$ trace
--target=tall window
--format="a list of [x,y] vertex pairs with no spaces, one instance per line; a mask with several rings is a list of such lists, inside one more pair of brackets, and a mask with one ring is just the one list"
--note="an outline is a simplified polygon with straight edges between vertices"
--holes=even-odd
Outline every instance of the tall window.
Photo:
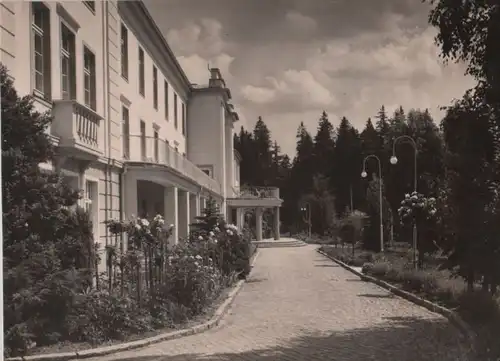
[[124,24],[122,24],[121,27],[121,75],[126,79],[128,79],[128,31]]
[[141,156],[142,160],[145,160],[146,158],[146,130],[145,123],[144,121],[140,121],[140,133],[141,151]]
[[138,58],[139,62],[139,70],[138,68],[139,74],[139,93],[143,96],[145,96],[145,63],[144,50],[141,48],[139,48]]
[[122,109],[122,138],[123,154],[123,158],[126,159],[130,159],[130,134],[129,113],[129,109],[123,106]]
[[40,2],[32,2],[32,23],[33,51],[33,68],[34,88],[36,92],[39,95],[47,99],[51,99],[51,81],[50,40],[50,12],[48,8]]
[[61,23],[61,72],[62,94],[63,99],[76,99],[76,76],[75,53],[75,35],[67,26]]
[[96,111],[96,73],[95,56],[88,48],[84,47],[84,97],[85,105]]
[[176,130],[178,127],[178,107],[177,94],[174,93],[174,124]]
[[181,107],[182,115],[181,113],[182,119],[182,134],[185,135],[186,135],[186,110],[185,105],[186,104],[182,103]]
[[167,81],[164,81],[164,104],[165,118],[168,122],[169,116],[169,86]]
[[158,72],[157,68],[153,65],[153,104],[155,109],[157,110],[158,108]]
[[159,158],[159,134],[157,129],[155,129],[154,132],[154,158],[155,162],[158,162]]
[[95,190],[95,182],[87,180],[85,182],[85,191],[84,198],[85,208],[87,211],[91,216],[92,217],[94,213],[93,212],[94,208],[93,205]]

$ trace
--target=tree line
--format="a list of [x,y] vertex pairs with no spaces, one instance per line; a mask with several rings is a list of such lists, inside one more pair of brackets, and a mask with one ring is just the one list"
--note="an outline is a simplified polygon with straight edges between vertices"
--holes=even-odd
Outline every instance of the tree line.
[[[438,125],[427,110],[413,109],[406,112],[401,106],[390,115],[382,105],[373,120],[369,118],[361,131],[357,130],[345,116],[335,129],[324,110],[319,118],[316,134],[312,136],[302,122],[298,127],[295,157],[291,160],[286,154],[282,154],[276,141],[272,141],[270,132],[263,119],[259,118],[252,132],[243,129],[235,137],[235,147],[242,154],[241,173],[241,184],[279,187],[284,203],[282,210],[283,231],[297,232],[305,228],[301,207],[306,202],[310,204],[312,215],[312,232],[322,235],[330,235],[337,221],[355,209],[364,212],[369,220],[363,231],[363,246],[376,252],[379,248],[380,213],[378,187],[381,180],[383,185],[383,226],[385,239],[400,242],[411,242],[411,228],[401,225],[398,210],[405,195],[414,191],[415,150],[410,142],[394,142],[398,137],[407,136],[414,140],[417,150],[417,190],[426,196],[436,198],[438,205],[438,218],[431,226],[419,229],[419,249],[422,253],[440,251],[448,255],[448,268],[455,268],[471,282],[487,274],[495,274],[498,281],[500,253],[498,185],[496,181],[495,142],[496,129],[489,111],[473,107],[471,98],[467,96],[447,109],[446,114]],[[369,157],[363,169],[363,159],[371,154],[380,158],[381,177],[375,157]],[[487,287],[496,287],[497,281],[486,280]],[[395,154],[398,163],[391,164],[390,159]],[[367,174],[365,179],[360,175],[364,169]]]

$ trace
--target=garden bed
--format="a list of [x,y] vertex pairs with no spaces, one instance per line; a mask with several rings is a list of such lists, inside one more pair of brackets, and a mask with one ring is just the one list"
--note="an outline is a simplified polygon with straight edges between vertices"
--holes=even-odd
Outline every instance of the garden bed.
[[213,318],[218,309],[227,299],[234,286],[233,287],[225,288],[212,304],[207,307],[204,312],[185,322],[153,330],[138,334],[126,335],[120,340],[112,340],[98,344],[63,342],[47,346],[39,347],[35,347],[29,350],[26,356],[71,352],[87,350],[99,347],[109,346],[123,343],[136,341],[156,336],[162,334],[191,328],[209,321]]
[[399,288],[442,306],[457,312],[472,328],[476,335],[477,347],[482,356],[496,359],[500,358],[500,344],[498,340],[500,336],[500,297],[494,298],[479,289],[474,292],[468,292],[464,281],[459,278],[454,278],[450,272],[438,269],[439,260],[430,259],[423,269],[415,270],[412,266],[410,252],[397,252],[391,251],[380,254],[368,251],[356,250],[353,258],[352,251],[333,246],[321,246],[320,250],[332,257],[350,266],[361,267],[363,273],[387,282]]

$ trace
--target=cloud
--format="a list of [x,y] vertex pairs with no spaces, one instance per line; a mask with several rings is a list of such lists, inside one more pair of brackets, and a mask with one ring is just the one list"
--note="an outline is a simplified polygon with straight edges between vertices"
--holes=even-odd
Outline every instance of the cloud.
[[304,15],[296,11],[288,11],[285,16],[286,21],[291,29],[299,34],[304,34],[304,33],[308,34],[313,33],[317,29],[317,25],[316,21],[312,18]]
[[340,117],[345,115],[355,127],[362,128],[369,116],[373,117],[383,103],[389,112],[401,104],[405,108],[428,108],[438,122],[442,114],[437,108],[461,96],[465,90],[473,85],[473,81],[463,75],[464,66],[457,64],[443,65],[438,56],[438,50],[434,43],[435,31],[427,26],[428,5],[412,0],[317,0],[313,1],[291,0],[258,1],[252,0],[214,0],[209,3],[196,0],[170,0],[168,8],[160,0],[145,0],[192,83],[205,84],[208,80],[207,64],[219,67],[234,97],[233,101],[242,119],[248,119],[246,126],[251,128],[259,115],[265,120],[273,136],[288,154],[294,155],[296,128],[302,120],[313,134],[322,111],[326,109],[332,122],[337,125]]
[[315,108],[334,105],[335,99],[328,89],[318,82],[310,72],[305,70],[285,70],[281,77],[267,77],[266,80],[269,84],[268,86],[260,86],[247,85],[242,87],[241,92],[248,101],[258,104],[268,104],[267,110],[280,111],[302,111]]

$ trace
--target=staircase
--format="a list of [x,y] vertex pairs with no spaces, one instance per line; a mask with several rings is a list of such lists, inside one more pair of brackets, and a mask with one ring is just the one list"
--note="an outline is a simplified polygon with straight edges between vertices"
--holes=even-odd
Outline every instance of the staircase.
[[281,240],[265,239],[267,240],[259,241],[253,241],[252,243],[258,247],[259,248],[273,248],[296,247],[301,247],[306,245],[308,244],[304,242],[293,238],[282,238]]

